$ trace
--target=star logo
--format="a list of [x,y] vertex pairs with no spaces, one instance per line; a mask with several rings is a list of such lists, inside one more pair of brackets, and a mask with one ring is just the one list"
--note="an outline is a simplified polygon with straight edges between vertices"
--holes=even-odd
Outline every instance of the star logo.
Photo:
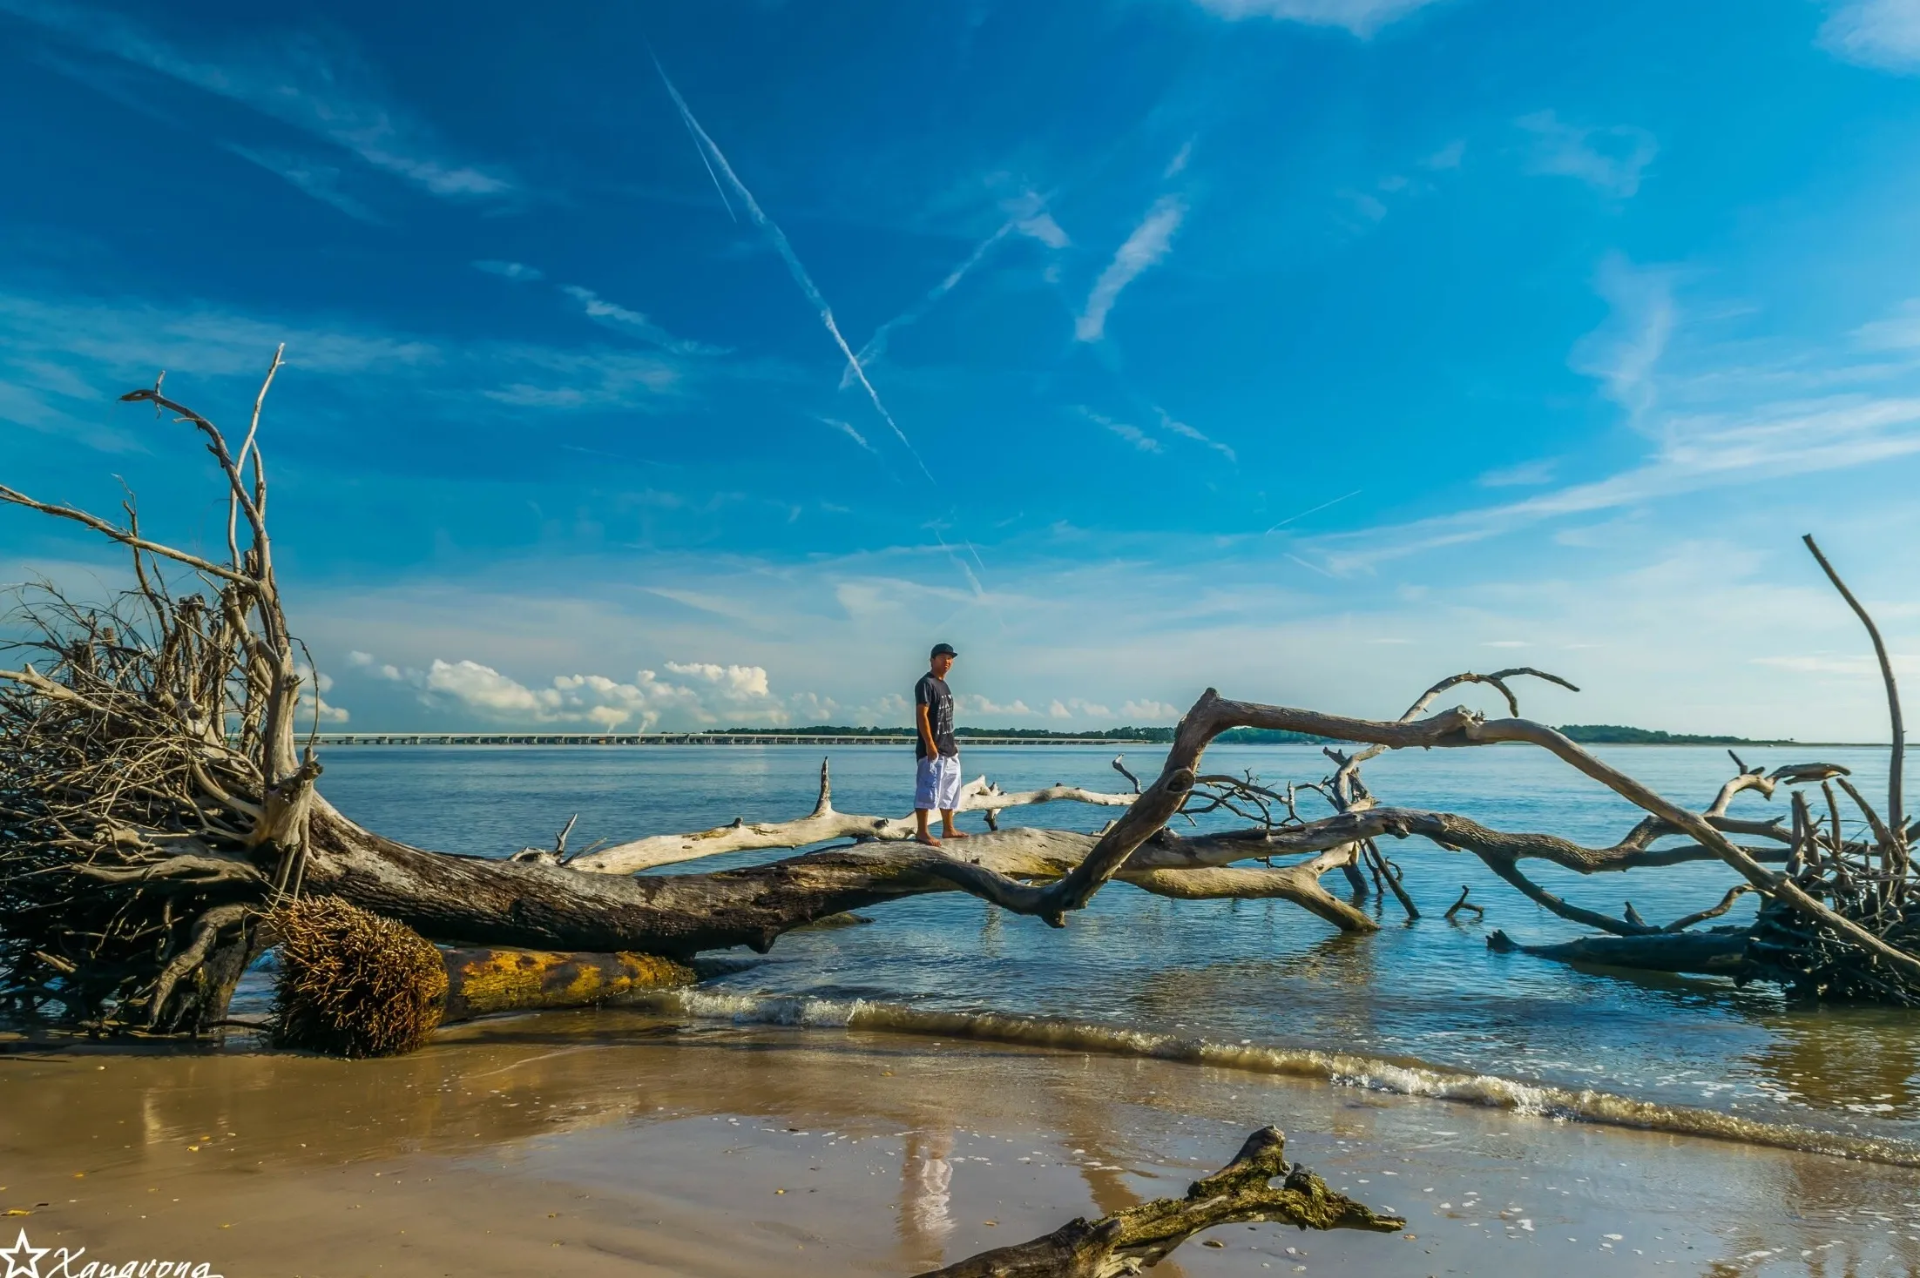
[[26,1234],[22,1229],[14,1246],[10,1248],[0,1248],[0,1259],[6,1260],[7,1268],[4,1278],[40,1278],[38,1271],[38,1260],[50,1249],[32,1247]]

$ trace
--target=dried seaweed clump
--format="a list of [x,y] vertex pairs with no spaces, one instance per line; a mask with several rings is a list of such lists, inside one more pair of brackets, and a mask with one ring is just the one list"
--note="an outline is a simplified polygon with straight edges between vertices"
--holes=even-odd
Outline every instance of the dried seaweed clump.
[[420,1048],[440,1022],[448,987],[446,967],[439,950],[412,929],[332,896],[303,898],[276,908],[269,922],[279,941],[279,969],[271,1027],[274,1044],[352,1058],[403,1054]]

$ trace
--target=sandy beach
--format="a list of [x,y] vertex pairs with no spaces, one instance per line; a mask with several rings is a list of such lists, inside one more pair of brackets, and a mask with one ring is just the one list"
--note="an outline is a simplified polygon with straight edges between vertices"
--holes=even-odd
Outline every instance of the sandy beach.
[[1290,1153],[1357,1198],[1407,1215],[1405,1235],[1305,1234],[1270,1226],[1219,1229],[1159,1271],[1177,1274],[1863,1274],[1920,1272],[1920,1173],[1724,1142],[1610,1129],[1193,1065],[828,1029],[695,1027],[628,1010],[527,1016],[454,1029],[413,1058],[354,1063],[261,1051],[244,1035],[202,1052],[10,1043],[0,1060],[0,1190],[6,1230],[46,1249],[41,1276],[66,1247],[74,1274],[89,1260],[187,1259],[224,1275],[599,1275],[908,1274],[1093,1213],[1172,1193],[1225,1160],[1248,1130],[1270,1122],[1288,1132]]

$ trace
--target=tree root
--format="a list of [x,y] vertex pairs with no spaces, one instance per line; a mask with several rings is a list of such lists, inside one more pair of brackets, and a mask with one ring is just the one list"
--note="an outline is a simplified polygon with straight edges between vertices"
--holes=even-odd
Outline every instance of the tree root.
[[352,1058],[405,1054],[421,1046],[438,1026],[492,1013],[587,1006],[636,991],[692,983],[695,973],[675,962],[647,955],[555,953],[502,949],[440,950],[405,926],[331,896],[283,903],[268,920],[280,946],[280,962],[269,1030],[275,1045]]

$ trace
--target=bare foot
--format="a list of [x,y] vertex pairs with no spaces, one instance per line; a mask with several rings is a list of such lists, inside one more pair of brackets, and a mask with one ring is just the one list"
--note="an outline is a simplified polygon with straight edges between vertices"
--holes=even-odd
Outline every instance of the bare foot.
[[957,829],[947,829],[942,832],[941,838],[952,840],[963,840],[971,837],[970,835]]
[[930,834],[916,834],[915,841],[924,845],[935,847],[941,846],[941,840]]

